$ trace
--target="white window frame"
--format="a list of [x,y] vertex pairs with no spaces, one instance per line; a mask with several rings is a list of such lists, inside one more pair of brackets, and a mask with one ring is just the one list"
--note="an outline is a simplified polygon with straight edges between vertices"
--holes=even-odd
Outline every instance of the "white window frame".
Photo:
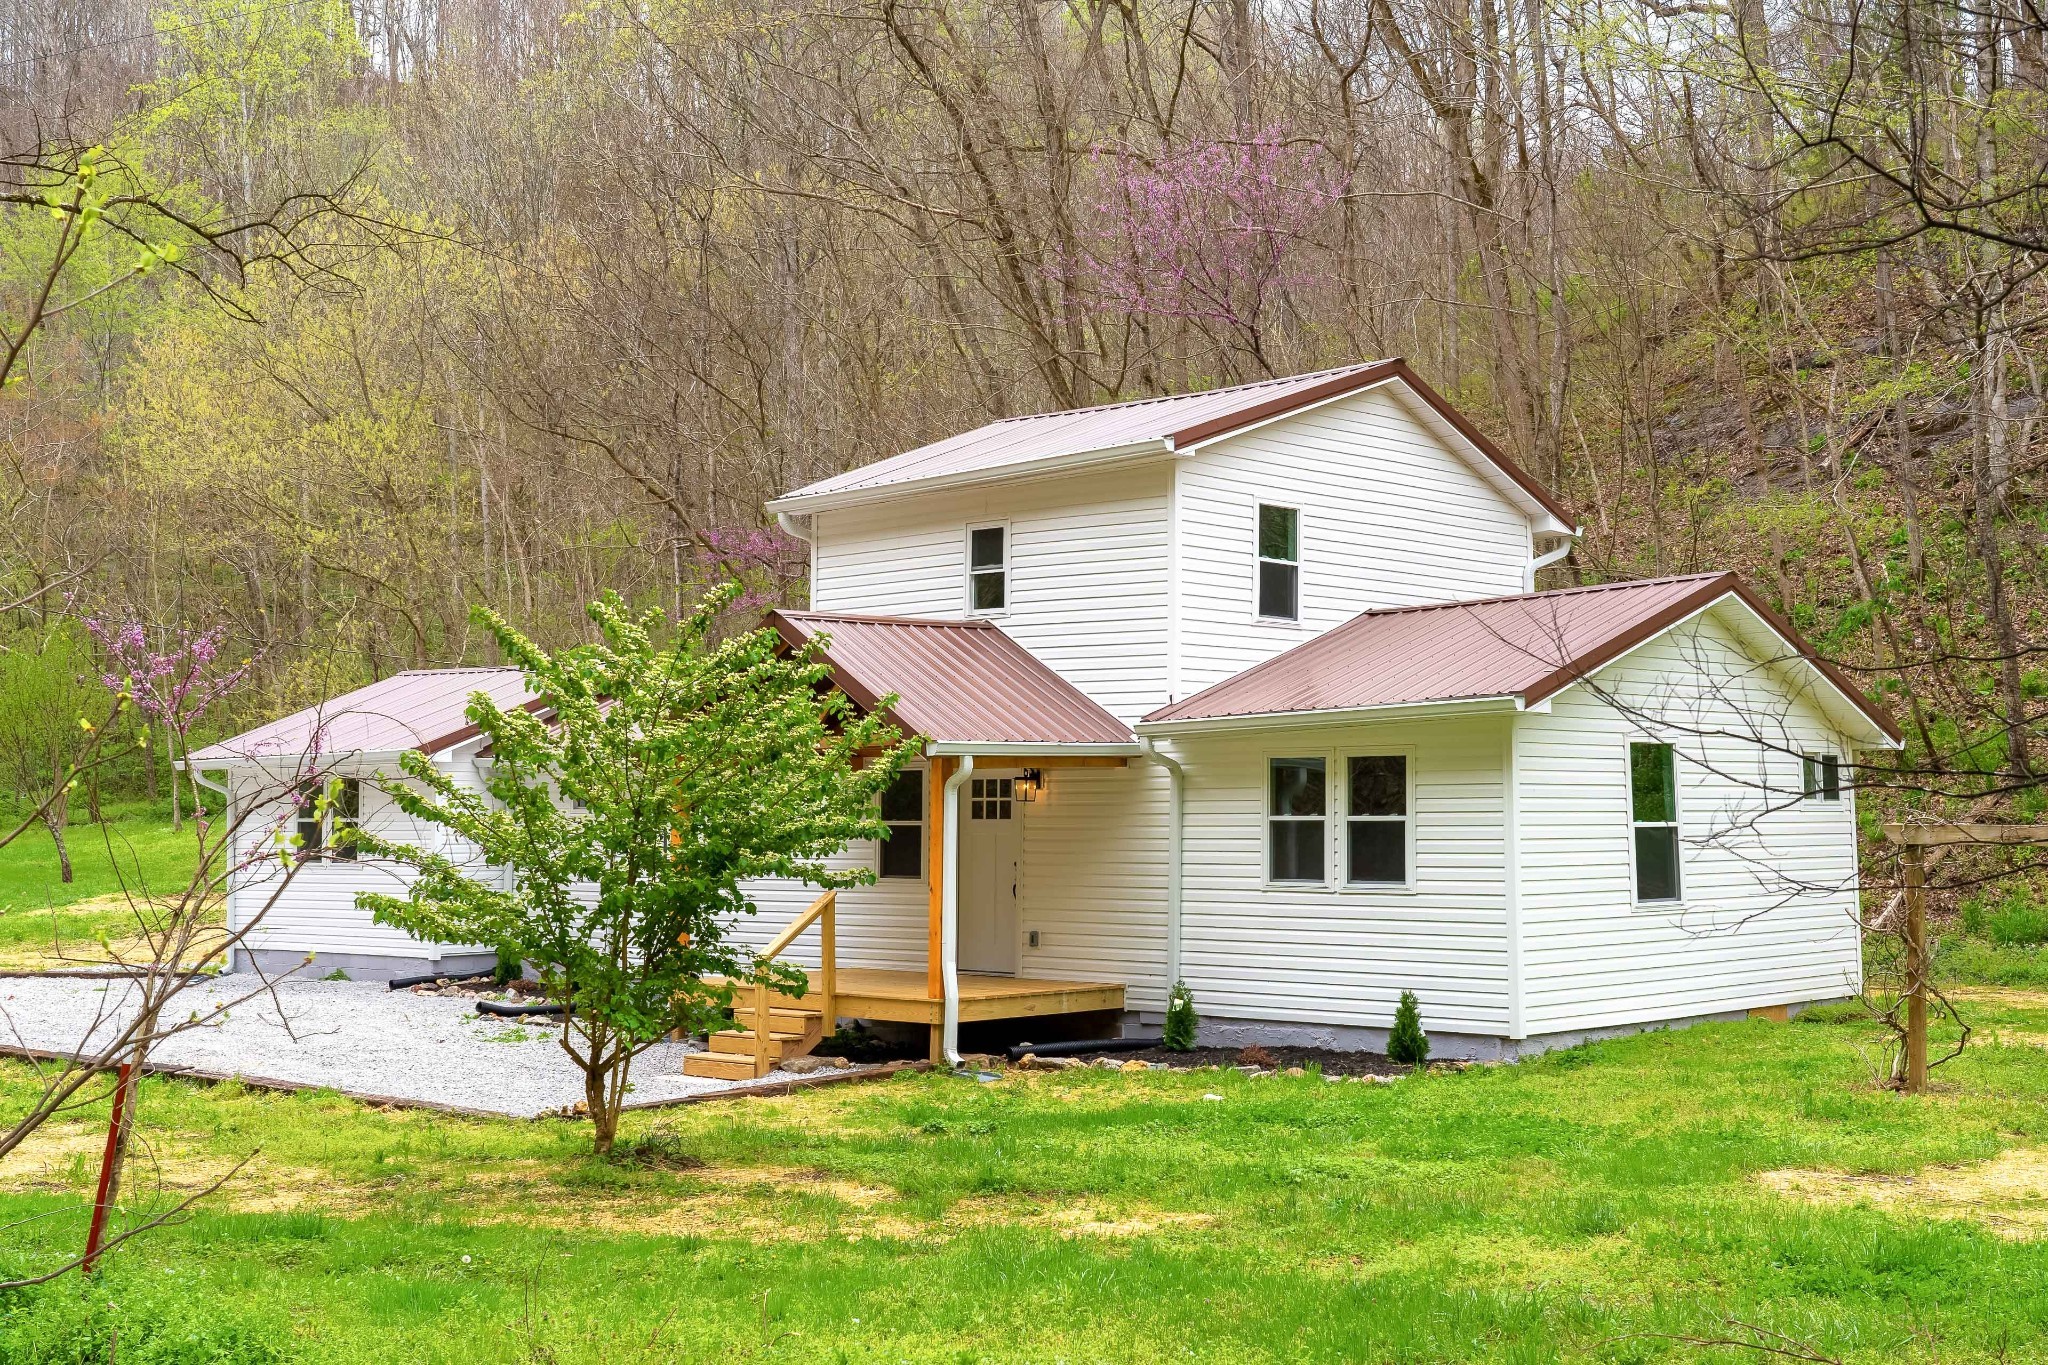
[[[1013,598],[1011,586],[1012,537],[1010,523],[1006,520],[967,524],[963,532],[963,608],[966,616],[987,618],[1005,615],[1009,611]],[[1002,534],[1003,553],[999,568],[992,570],[986,567],[978,569],[974,562],[974,536],[976,531],[997,530]],[[998,608],[980,608],[975,605],[974,589],[977,573],[1000,572],[1003,584],[1003,606]]]
[[[353,863],[361,860],[360,850],[337,851],[334,834],[337,828],[349,823],[360,829],[364,822],[362,803],[364,785],[359,777],[334,775],[312,783],[294,795],[293,834],[301,840],[299,851],[307,860]],[[343,820],[338,809],[343,792],[353,790],[355,810],[353,820]],[[317,804],[328,795],[329,786],[336,783],[341,784],[313,817],[305,815],[308,801]],[[315,826],[319,843],[309,850],[303,842],[307,825]]]
[[[1673,742],[1653,737],[1632,737],[1624,741],[1621,753],[1621,773],[1627,825],[1627,854],[1630,903],[1633,907],[1654,912],[1684,906],[1687,880],[1683,854],[1683,802],[1678,746]],[[1661,745],[1670,749],[1672,756],[1672,820],[1640,822],[1635,819],[1632,748],[1638,744]],[[1673,829],[1674,868],[1677,885],[1674,897],[1648,900],[1641,898],[1636,853],[1636,829],[1641,828],[1667,828]]]
[[[920,819],[916,822],[919,872],[915,877],[883,873],[883,849],[889,840],[873,839],[871,866],[879,882],[927,884],[930,872],[929,824],[931,816],[931,798],[929,769],[921,767],[908,767],[903,770],[903,775],[916,777],[920,794]],[[911,821],[882,820],[891,829],[910,827]],[[877,796],[878,817],[881,796]]]
[[[1801,753],[1801,800],[1835,806],[1842,804],[1844,786],[1843,777],[1844,764],[1839,753],[1824,749]],[[1829,795],[1826,783],[1827,769],[1830,764],[1834,770],[1834,791]]]
[[[1331,825],[1331,760],[1325,751],[1289,748],[1271,750],[1261,756],[1258,769],[1258,813],[1260,821],[1260,883],[1263,888],[1279,891],[1299,891],[1318,888],[1327,890],[1337,870],[1333,865]],[[1272,813],[1273,765],[1282,761],[1316,761],[1323,764],[1324,810],[1320,817],[1280,816]],[[1316,823],[1322,827],[1323,875],[1320,879],[1277,879],[1273,877],[1273,825],[1280,820],[1303,824]]]
[[[1416,750],[1409,745],[1391,744],[1348,750],[1331,760],[1331,770],[1341,772],[1338,809],[1334,811],[1336,878],[1341,891],[1352,895],[1412,894],[1416,886],[1416,818],[1415,803],[1417,760]],[[1404,823],[1404,880],[1397,882],[1355,882],[1350,879],[1349,831],[1352,821],[1385,823],[1397,817],[1353,816],[1349,810],[1350,787],[1349,768],[1352,758],[1399,757],[1404,760],[1403,816],[1399,817]]]
[[[1250,609],[1254,623],[1269,625],[1300,626],[1302,622],[1305,573],[1306,520],[1303,509],[1297,505],[1259,499],[1254,504],[1252,532],[1254,563]],[[1263,566],[1268,563],[1291,565],[1295,569],[1294,615],[1290,617],[1268,616],[1260,611]],[[1292,561],[1271,559],[1263,555],[1261,548],[1261,512],[1268,508],[1291,512],[1295,519],[1295,557]]]

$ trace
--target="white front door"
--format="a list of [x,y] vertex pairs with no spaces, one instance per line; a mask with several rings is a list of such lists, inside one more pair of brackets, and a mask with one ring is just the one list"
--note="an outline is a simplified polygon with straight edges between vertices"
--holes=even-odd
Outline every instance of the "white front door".
[[1021,816],[1015,794],[1016,774],[976,775],[971,776],[961,794],[963,819],[960,833],[958,913],[958,964],[964,971],[1015,975],[1019,961],[1017,890],[1021,852]]

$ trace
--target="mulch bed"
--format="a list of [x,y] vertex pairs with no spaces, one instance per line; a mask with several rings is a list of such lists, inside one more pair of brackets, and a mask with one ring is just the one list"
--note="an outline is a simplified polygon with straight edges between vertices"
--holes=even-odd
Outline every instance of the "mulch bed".
[[1080,1060],[1091,1063],[1101,1056],[1115,1062],[1138,1060],[1177,1068],[1216,1067],[1256,1067],[1263,1070],[1320,1067],[1323,1075],[1373,1075],[1396,1076],[1410,1074],[1411,1067],[1388,1060],[1384,1055],[1366,1052],[1295,1046],[1271,1046],[1251,1049],[1209,1047],[1180,1052],[1157,1048],[1138,1051],[1081,1054]]

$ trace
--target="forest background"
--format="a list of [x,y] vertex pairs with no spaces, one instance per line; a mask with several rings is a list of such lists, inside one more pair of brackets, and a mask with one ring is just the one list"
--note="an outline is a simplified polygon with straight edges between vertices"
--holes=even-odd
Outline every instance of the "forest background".
[[[821,0],[0,0],[0,783],[29,798],[60,764],[104,669],[86,619],[136,624],[165,645],[213,629],[250,672],[206,723],[223,732],[404,668],[495,661],[468,608],[488,604],[551,645],[581,638],[600,590],[679,609],[712,580],[744,577],[750,603],[803,600],[803,548],[762,520],[764,497],[986,420],[1402,355],[1582,513],[1584,539],[1546,585],[1735,567],[1898,714],[1911,742],[1892,767],[1866,770],[1865,825],[1907,809],[2029,820],[2046,808],[2043,331],[2048,253],[2048,30],[2031,0]],[[167,759],[158,736],[97,776],[124,793],[158,792]]]

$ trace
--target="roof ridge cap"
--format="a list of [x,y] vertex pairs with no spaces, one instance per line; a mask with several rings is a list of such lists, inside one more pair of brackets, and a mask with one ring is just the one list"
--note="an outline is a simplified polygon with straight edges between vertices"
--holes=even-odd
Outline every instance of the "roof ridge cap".
[[983,425],[986,427],[1050,418],[1066,417],[1199,397],[1211,397],[1235,391],[1245,391],[1331,376],[1381,363],[1381,361],[1358,361],[1323,369],[1220,386],[1209,389],[1195,389],[1123,400],[1073,409],[1056,409],[997,418]]
[[1722,570],[1685,575],[1668,575],[1650,579],[1620,580],[1606,583],[1584,584],[1517,594],[1504,594],[1474,599],[1457,599],[1443,602],[1411,604],[1405,606],[1367,609],[1356,614],[1342,625],[1363,618],[1407,613],[1489,605],[1682,583],[1701,583],[1732,576],[1733,571]]

